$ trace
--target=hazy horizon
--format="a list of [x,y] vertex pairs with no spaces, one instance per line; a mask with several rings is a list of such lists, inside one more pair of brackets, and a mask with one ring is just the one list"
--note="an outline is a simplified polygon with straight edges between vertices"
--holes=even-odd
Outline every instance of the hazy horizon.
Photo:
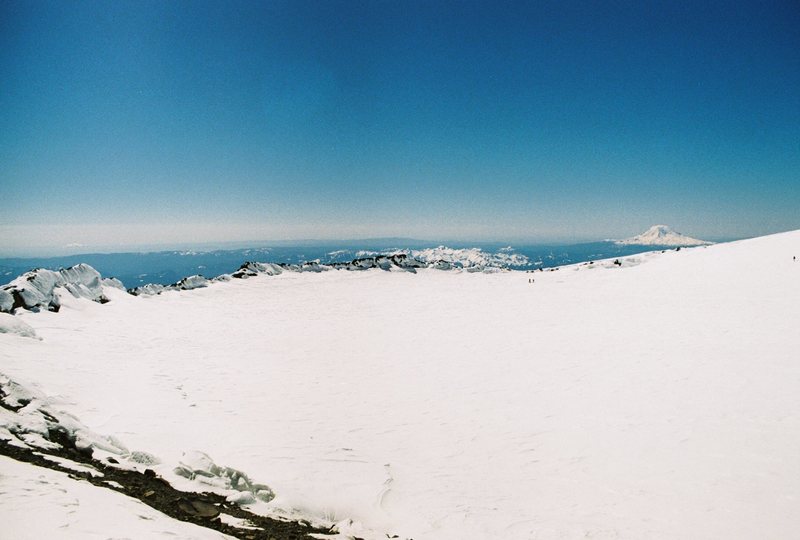
[[[597,234],[587,233],[567,235],[561,234],[518,236],[499,236],[452,234],[448,236],[407,236],[391,234],[382,235],[322,236],[257,238],[243,234],[230,236],[214,229],[218,225],[186,225],[173,229],[163,229],[157,232],[158,224],[134,227],[127,225],[78,227],[41,225],[21,226],[0,226],[0,257],[13,258],[57,257],[62,255],[192,249],[233,249],[263,247],[271,245],[284,246],[352,244],[394,240],[415,243],[469,244],[565,245],[623,239],[638,235],[657,223],[650,224],[623,234]],[[730,241],[784,232],[795,229],[760,231],[756,234],[739,234],[701,235],[666,224],[681,234],[714,242]],[[118,241],[111,240],[119,234]],[[70,241],[78,238],[83,242]],[[241,227],[242,232],[249,227]]]
[[[77,243],[58,245],[46,245],[5,249],[0,248],[0,258],[54,258],[80,255],[126,253],[150,253],[170,251],[199,250],[203,251],[253,249],[272,247],[358,247],[368,249],[375,246],[405,248],[423,245],[443,245],[449,247],[464,247],[507,246],[518,247],[541,246],[565,246],[605,242],[609,240],[620,240],[626,237],[601,236],[592,237],[521,238],[418,238],[391,236],[378,237],[273,239],[176,241],[156,243],[85,244]],[[722,236],[720,237],[705,237],[701,239],[713,242],[724,242],[750,238],[750,236]],[[786,231],[774,231],[778,233]]]

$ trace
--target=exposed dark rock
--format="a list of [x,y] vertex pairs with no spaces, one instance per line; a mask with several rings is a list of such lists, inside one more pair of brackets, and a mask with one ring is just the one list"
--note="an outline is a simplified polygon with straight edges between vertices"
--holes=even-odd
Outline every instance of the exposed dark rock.
[[[282,521],[254,514],[234,503],[228,502],[223,496],[212,493],[183,492],[174,488],[165,480],[150,470],[143,472],[118,468],[93,458],[72,445],[66,437],[60,440],[63,448],[44,451],[40,449],[36,451],[12,445],[0,439],[0,454],[19,461],[65,473],[75,480],[88,482],[99,488],[112,490],[141,501],[151,507],[175,519],[213,529],[237,538],[250,538],[254,540],[295,540],[311,538],[310,534],[326,534],[332,531],[315,527],[303,521]],[[46,455],[57,456],[97,470],[102,476],[76,471],[64,465],[47,459]],[[242,529],[223,523],[218,516],[223,512],[236,518],[247,520],[254,528]]]
[[135,296],[149,296],[161,294],[162,292],[172,290],[189,290],[207,287],[212,281],[201,275],[192,275],[184,278],[175,283],[166,286],[158,284],[148,284],[127,290],[127,292]]
[[167,288],[163,285],[159,284],[147,284],[134,288],[130,289],[126,292],[135,296],[146,296],[157,295],[164,291]]
[[249,261],[242,264],[238,270],[232,274],[231,274],[233,278],[241,279],[255,276],[259,274],[272,275],[276,275],[283,272],[283,268],[281,265],[270,263],[262,263]]
[[201,275],[195,275],[186,277],[175,283],[167,287],[167,289],[174,290],[189,290],[207,287],[210,283],[208,279]]
[[[40,399],[33,401],[30,395],[16,383],[0,376],[0,405],[6,414],[25,416],[27,421],[11,424],[8,432],[18,440],[14,443],[10,440],[0,439],[0,454],[16,460],[62,472],[79,481],[86,481],[99,488],[112,490],[139,500],[172,518],[210,528],[238,538],[289,540],[311,538],[310,534],[324,534],[332,531],[312,526],[304,521],[282,521],[254,514],[222,495],[208,492],[184,492],[176,489],[153,470],[148,468],[142,472],[120,467],[116,458],[101,460],[93,458],[93,449],[80,440],[78,430],[70,431],[64,423],[75,425],[75,418],[56,418],[60,414],[42,408]],[[248,521],[255,529],[242,529],[222,522],[218,517],[222,513]],[[64,461],[52,461],[48,456],[61,458],[100,473],[77,472]],[[42,416],[44,423],[35,422],[33,428],[25,427],[31,414]],[[247,484],[248,489],[259,492],[269,488],[260,484]],[[32,433],[42,437],[30,444],[24,443]],[[225,468],[241,477],[245,476],[240,472]],[[36,404],[40,406],[34,410],[29,410]]]

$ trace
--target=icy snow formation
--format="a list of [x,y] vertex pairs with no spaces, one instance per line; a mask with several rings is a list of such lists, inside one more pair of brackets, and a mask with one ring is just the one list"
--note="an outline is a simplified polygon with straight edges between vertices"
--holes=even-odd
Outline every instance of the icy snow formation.
[[36,311],[43,310],[58,311],[61,305],[57,292],[58,288],[63,288],[76,298],[83,298],[102,303],[107,302],[108,298],[104,294],[103,287],[124,289],[120,281],[112,278],[104,280],[94,268],[86,264],[79,264],[72,267],[55,271],[39,269],[28,272],[20,276],[10,283],[0,288],[0,312],[11,313],[17,308],[22,308]]
[[709,242],[690,237],[677,232],[665,225],[654,225],[642,234],[627,239],[615,241],[619,245],[642,245],[665,246],[695,246],[712,244]]
[[158,295],[165,291],[184,291],[208,287],[212,283],[216,281],[226,281],[230,277],[225,275],[210,279],[206,278],[200,274],[186,277],[171,285],[147,284],[128,290],[129,293],[135,296],[143,296]]
[[232,492],[228,494],[228,501],[240,504],[252,504],[258,500],[269,502],[276,496],[269,486],[252,482],[245,473],[236,469],[216,465],[207,454],[198,451],[186,452],[179,465],[174,469],[174,473],[190,480],[196,480],[203,484]]
[[17,317],[15,317],[7,313],[0,313],[0,333],[15,334],[23,337],[38,338],[34,329],[29,325]]

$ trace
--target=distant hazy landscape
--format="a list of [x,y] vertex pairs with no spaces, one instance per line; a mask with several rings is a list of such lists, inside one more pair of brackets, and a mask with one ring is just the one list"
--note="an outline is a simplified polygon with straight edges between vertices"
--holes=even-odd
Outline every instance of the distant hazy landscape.
[[[56,269],[69,267],[82,262],[89,264],[105,276],[119,278],[129,289],[147,283],[172,284],[184,277],[198,274],[210,277],[232,272],[245,262],[250,261],[296,264],[308,261],[333,262],[344,262],[372,253],[392,252],[402,249],[419,250],[436,247],[437,243],[415,244],[356,243],[352,242],[325,246],[269,247],[229,250],[198,251],[194,250],[128,253],[84,254],[44,258],[0,258],[0,285],[7,283],[19,275],[34,268]],[[506,266],[515,269],[530,269],[547,268],[596,259],[627,255],[655,248],[651,246],[619,245],[612,242],[585,243],[587,244],[530,246],[506,246],[498,244],[473,243],[469,244],[449,243],[447,247],[458,249],[477,248],[486,253],[493,254],[510,247],[513,252],[525,258],[525,264]]]
[[0,285],[4,285],[23,273],[36,268],[56,270],[82,263],[90,264],[104,276],[118,278],[128,289],[150,283],[168,285],[188,276],[199,275],[209,278],[233,272],[246,262],[265,262],[283,264],[300,264],[305,262],[338,263],[380,254],[386,255],[395,253],[422,254],[426,257],[444,257],[456,261],[477,253],[481,261],[495,267],[516,270],[535,270],[588,261],[628,255],[650,250],[670,249],[704,242],[677,233],[666,226],[654,226],[641,235],[621,240],[609,240],[579,244],[510,245],[498,243],[476,243],[450,242],[444,244],[402,238],[331,242],[327,245],[309,242],[296,246],[286,245],[271,247],[208,250],[196,249],[118,253],[92,253],[34,258],[0,258]]

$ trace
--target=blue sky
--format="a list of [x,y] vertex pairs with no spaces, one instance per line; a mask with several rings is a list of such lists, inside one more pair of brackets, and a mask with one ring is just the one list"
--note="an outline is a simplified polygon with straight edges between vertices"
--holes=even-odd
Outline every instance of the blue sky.
[[495,2],[293,1],[283,2],[4,2],[0,4],[0,137],[0,253],[74,243],[90,246],[284,239],[398,236],[434,239],[531,241],[576,240],[631,236],[658,222],[698,237],[742,237],[800,228],[800,12],[797,2]]

